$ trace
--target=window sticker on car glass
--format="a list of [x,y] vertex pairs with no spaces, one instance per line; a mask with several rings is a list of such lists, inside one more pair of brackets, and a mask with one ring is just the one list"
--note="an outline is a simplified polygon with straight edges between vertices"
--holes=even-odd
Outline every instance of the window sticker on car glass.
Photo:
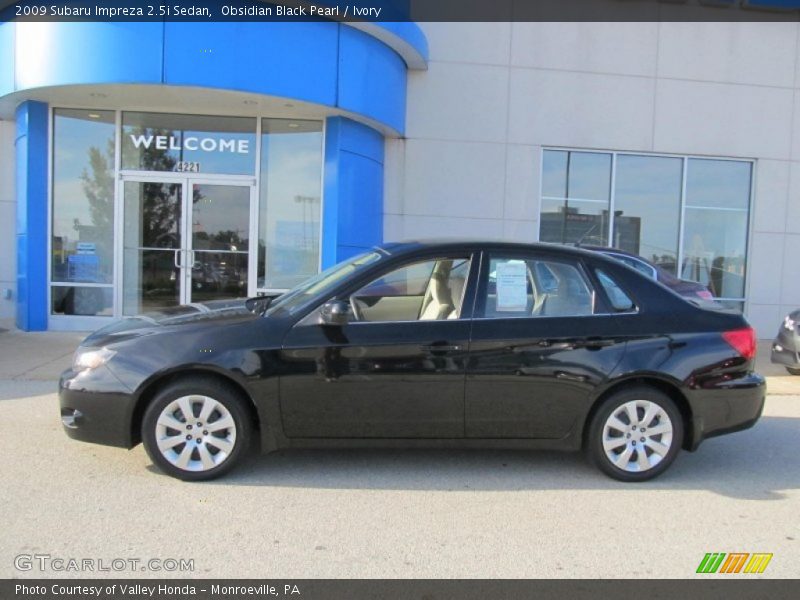
[[527,290],[527,267],[524,261],[513,260],[498,263],[496,271],[497,310],[506,312],[519,311],[525,311],[528,305]]

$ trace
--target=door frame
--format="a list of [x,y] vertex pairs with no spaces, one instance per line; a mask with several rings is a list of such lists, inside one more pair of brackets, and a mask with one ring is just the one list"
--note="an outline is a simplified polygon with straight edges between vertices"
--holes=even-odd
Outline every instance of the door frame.
[[167,183],[181,185],[182,194],[181,203],[182,221],[180,225],[180,269],[181,277],[179,295],[180,304],[188,303],[191,299],[191,265],[187,264],[193,254],[192,241],[192,204],[191,199],[192,185],[223,185],[245,187],[249,188],[248,261],[247,296],[255,296],[258,258],[258,206],[256,194],[257,180],[255,176],[245,175],[219,175],[198,173],[135,171],[124,170],[120,172],[117,182],[116,196],[119,200],[118,209],[115,213],[114,233],[115,237],[114,281],[114,318],[123,317],[123,279],[125,206],[124,187],[126,182],[143,183]]

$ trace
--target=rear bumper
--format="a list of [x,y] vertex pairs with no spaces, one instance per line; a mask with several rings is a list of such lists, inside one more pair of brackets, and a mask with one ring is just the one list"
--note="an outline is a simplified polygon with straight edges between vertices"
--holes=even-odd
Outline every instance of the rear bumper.
[[692,424],[692,433],[689,443],[689,450],[695,450],[704,439],[744,430],[755,425],[763,411],[766,395],[766,383],[764,377],[755,373],[750,373],[739,378],[717,383],[713,388],[695,389],[688,394],[693,413]]
[[59,383],[59,400],[63,429],[69,437],[81,441],[128,448],[133,447],[131,424],[134,402],[130,391],[104,365],[89,371],[76,372],[69,369],[62,374]]

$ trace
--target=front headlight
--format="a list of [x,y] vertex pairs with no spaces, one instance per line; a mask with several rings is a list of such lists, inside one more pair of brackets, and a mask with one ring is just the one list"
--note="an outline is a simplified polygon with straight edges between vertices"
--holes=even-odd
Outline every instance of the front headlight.
[[104,364],[114,356],[116,352],[107,348],[94,349],[94,348],[81,349],[79,348],[74,355],[73,366],[73,371],[80,371],[90,369],[94,369]]
[[790,318],[790,316],[786,316],[783,324],[784,328],[790,331],[795,331],[796,321]]

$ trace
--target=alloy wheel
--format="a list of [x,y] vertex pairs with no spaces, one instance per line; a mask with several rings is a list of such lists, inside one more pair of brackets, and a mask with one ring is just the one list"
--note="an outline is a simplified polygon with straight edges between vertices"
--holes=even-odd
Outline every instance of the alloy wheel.
[[649,471],[658,465],[667,455],[672,447],[674,434],[673,424],[667,412],[657,403],[646,400],[632,400],[620,405],[610,413],[603,427],[602,440],[603,449],[609,462],[621,470],[634,473]]
[[219,466],[229,457],[235,446],[237,433],[234,419],[230,411],[220,402],[208,396],[200,395],[189,395],[180,397],[169,403],[161,412],[156,422],[155,440],[160,453],[170,464],[184,471],[203,472]]

